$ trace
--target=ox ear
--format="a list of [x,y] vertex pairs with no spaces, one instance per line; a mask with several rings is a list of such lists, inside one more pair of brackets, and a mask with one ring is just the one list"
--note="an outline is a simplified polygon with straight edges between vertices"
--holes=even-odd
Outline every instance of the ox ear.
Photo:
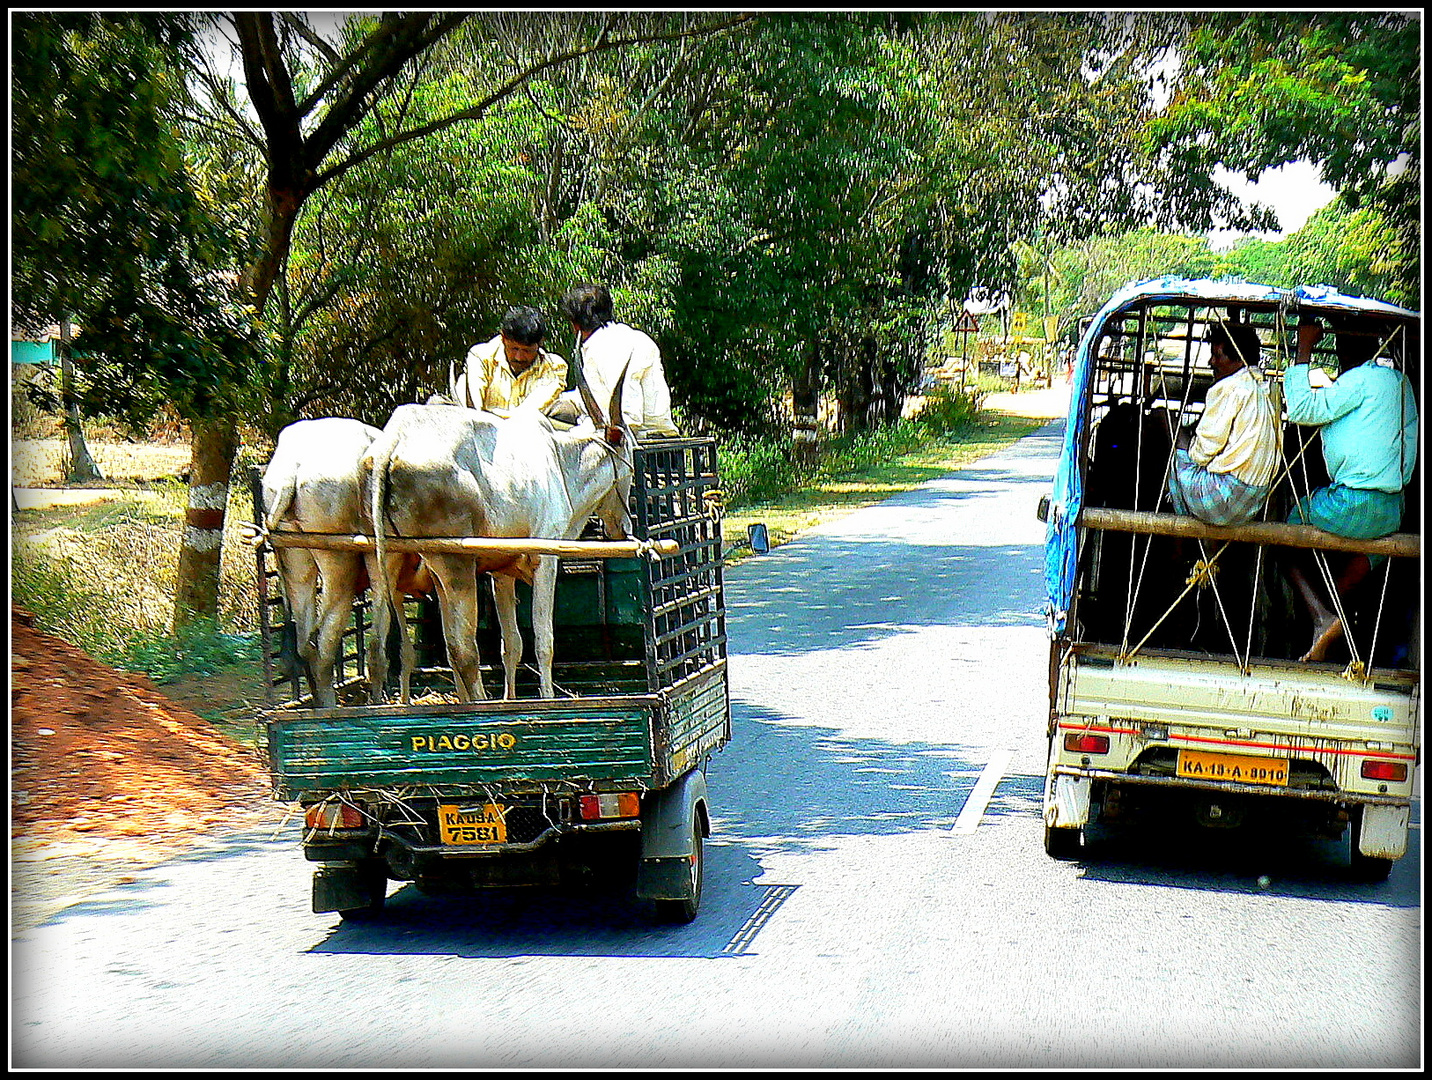
[[622,400],[626,376],[630,365],[630,361],[624,366],[614,388],[608,414],[610,418],[610,423],[606,425],[607,440],[614,445],[621,445],[625,428]]
[[577,373],[577,387],[580,395],[597,429],[600,430],[606,427],[606,420],[585,378],[584,373],[579,366]]

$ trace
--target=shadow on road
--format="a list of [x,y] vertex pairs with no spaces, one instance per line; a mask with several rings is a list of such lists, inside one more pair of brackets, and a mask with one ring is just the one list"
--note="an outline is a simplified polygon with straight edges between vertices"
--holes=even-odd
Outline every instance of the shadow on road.
[[[765,851],[817,851],[831,847],[835,837],[857,835],[884,835],[952,827],[989,759],[986,752],[953,744],[897,743],[840,736],[831,728],[798,724],[769,710],[733,699],[733,740],[707,778],[723,835],[745,840]],[[985,816],[1039,815],[1043,778],[1007,776],[985,809]]]
[[1080,862],[1082,880],[1154,885],[1179,888],[1373,904],[1397,908],[1420,908],[1420,827],[1410,830],[1408,853],[1394,865],[1387,882],[1367,883],[1351,880],[1347,866],[1348,838],[1337,841],[1292,837],[1285,831],[1248,825],[1236,830],[1214,831],[1164,823],[1163,827],[1092,828]]
[[[915,544],[895,539],[846,540],[826,537],[818,544],[790,543],[771,555],[782,562],[776,586],[727,581],[728,635],[733,659],[743,655],[786,655],[871,644],[911,626],[990,627],[1043,625],[1042,602],[1043,546],[976,546]],[[859,565],[859,575],[850,575],[848,564]]]
[[312,948],[310,952],[502,958],[544,956],[715,958],[747,954],[759,929],[791,891],[789,887],[754,885],[762,867],[741,843],[707,841],[702,907],[695,921],[685,926],[654,923],[650,906],[626,892],[531,887],[487,890],[470,895],[426,896],[409,884],[389,896],[383,912],[369,921],[338,923],[326,940]]

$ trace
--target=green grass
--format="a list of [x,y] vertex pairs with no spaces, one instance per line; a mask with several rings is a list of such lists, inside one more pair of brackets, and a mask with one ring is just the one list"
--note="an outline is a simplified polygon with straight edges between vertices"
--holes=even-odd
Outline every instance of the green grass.
[[13,602],[34,614],[37,628],[56,635],[115,668],[147,674],[156,684],[241,666],[258,660],[252,553],[238,539],[242,521],[250,515],[241,503],[231,503],[223,563],[219,620],[199,620],[177,636],[173,631],[173,602],[186,490],[177,478],[108,502],[21,512],[13,522],[11,588]]

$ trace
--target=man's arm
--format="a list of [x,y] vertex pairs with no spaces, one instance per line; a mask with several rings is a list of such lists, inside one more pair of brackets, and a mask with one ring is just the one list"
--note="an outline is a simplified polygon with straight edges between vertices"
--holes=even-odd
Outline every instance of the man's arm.
[[561,356],[543,351],[536,362],[541,366],[534,372],[532,381],[518,408],[528,410],[536,410],[545,414],[561,396],[566,387],[567,371],[567,363]]
[[675,435],[677,433],[670,416],[670,391],[665,379],[658,346],[648,336],[640,349],[634,351],[632,365],[638,385],[642,412],[642,424],[650,433]]
[[1331,386],[1315,388],[1310,383],[1310,364],[1313,346],[1325,335],[1321,325],[1315,320],[1302,322],[1298,328],[1298,352],[1295,362],[1286,369],[1283,381],[1284,398],[1289,420],[1300,425],[1321,426],[1351,411],[1361,401],[1361,389],[1356,384],[1356,379],[1343,377],[1333,382]]

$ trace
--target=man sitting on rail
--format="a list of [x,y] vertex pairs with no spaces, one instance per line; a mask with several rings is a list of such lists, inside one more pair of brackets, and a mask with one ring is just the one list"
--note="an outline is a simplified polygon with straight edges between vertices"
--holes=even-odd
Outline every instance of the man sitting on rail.
[[1205,409],[1196,427],[1180,431],[1167,489],[1175,511],[1221,527],[1253,521],[1266,501],[1281,458],[1281,426],[1266,383],[1258,366],[1260,344],[1253,326],[1217,324],[1210,331],[1211,363],[1216,380],[1206,396]]
[[[1404,493],[1416,463],[1418,418],[1412,386],[1406,375],[1377,358],[1377,338],[1338,331],[1336,343],[1340,375],[1329,387],[1313,388],[1309,376],[1312,351],[1325,332],[1318,321],[1310,318],[1298,326],[1298,357],[1285,373],[1284,384],[1289,421],[1320,428],[1323,454],[1330,482],[1297,502],[1288,517],[1291,524],[1310,524],[1342,537],[1374,539],[1398,530],[1404,509]],[[1344,633],[1342,620],[1312,587],[1304,559],[1289,566],[1288,575],[1305,603],[1314,622],[1314,644],[1300,659],[1306,661],[1322,660],[1329,646]],[[1366,554],[1355,554],[1333,583],[1340,598],[1368,575],[1374,563]]]

